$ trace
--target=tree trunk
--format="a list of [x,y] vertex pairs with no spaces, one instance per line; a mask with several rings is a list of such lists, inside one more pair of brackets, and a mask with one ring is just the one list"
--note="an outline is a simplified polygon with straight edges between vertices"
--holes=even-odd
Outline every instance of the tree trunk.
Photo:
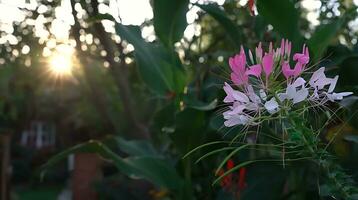
[[98,200],[98,195],[94,189],[94,183],[102,178],[101,161],[98,155],[91,153],[79,153],[75,155],[75,160],[72,185],[73,197],[74,200]]
[[9,194],[10,196],[9,189],[9,177],[10,157],[11,139],[11,135],[9,134],[4,134],[0,135],[0,141],[2,141],[1,148],[1,152],[0,150],[2,157],[1,164],[1,200],[5,200],[9,199]]

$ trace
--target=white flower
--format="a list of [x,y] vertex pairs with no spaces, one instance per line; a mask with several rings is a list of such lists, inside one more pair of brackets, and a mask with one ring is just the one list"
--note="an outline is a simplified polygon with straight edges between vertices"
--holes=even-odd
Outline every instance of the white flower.
[[248,97],[243,93],[239,91],[233,89],[230,85],[225,82],[224,91],[225,91],[227,95],[224,100],[225,103],[231,103],[235,101],[237,101],[241,102],[246,103],[250,101]]
[[346,92],[336,93],[332,92],[334,93],[327,93],[326,95],[329,100],[333,102],[336,100],[341,100],[344,98],[342,97],[348,96],[353,94],[353,92]]
[[276,98],[272,98],[264,104],[264,106],[269,113],[272,114],[273,114],[279,111],[279,109],[280,111],[279,106],[276,100],[274,99]]
[[292,100],[293,104],[295,104],[303,101],[308,97],[309,91],[305,86],[306,81],[303,78],[299,77],[294,82],[294,83],[288,85],[285,93],[282,93],[278,94],[278,97],[280,101],[288,100]]
[[[326,77],[324,73],[325,69],[326,68],[322,67],[315,72],[314,72],[309,82],[310,85],[315,89],[320,90],[324,88],[324,86],[331,84],[334,79],[328,78]],[[334,83],[334,86],[332,90],[334,89],[335,85]]]
[[232,115],[225,112],[224,115],[224,119],[226,119],[226,122],[225,120],[224,125],[227,127],[231,127],[237,125],[244,125],[248,123],[251,118],[251,117],[244,114],[236,114]]

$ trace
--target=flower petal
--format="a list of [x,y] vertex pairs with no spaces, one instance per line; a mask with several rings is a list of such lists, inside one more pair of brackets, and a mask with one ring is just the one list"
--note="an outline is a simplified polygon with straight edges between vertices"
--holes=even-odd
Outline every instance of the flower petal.
[[252,75],[258,77],[261,75],[262,69],[261,65],[259,64],[254,65],[250,66],[248,70],[244,73],[247,75]]
[[264,104],[264,106],[269,113],[272,114],[273,114],[279,111],[279,106],[275,99],[273,98],[272,98]]
[[274,60],[273,57],[273,53],[269,53],[267,54],[263,57],[262,66],[263,64],[263,69],[267,77],[272,73],[273,69]]
[[294,74],[294,70],[291,69],[289,63],[286,61],[284,61],[282,65],[282,73],[285,77],[287,79],[291,76],[295,75]]
[[303,88],[303,89],[298,90],[294,96],[293,100],[293,104],[295,104],[305,100],[308,96],[309,92],[307,88]]
[[331,81],[328,91],[328,93],[332,93],[335,88],[335,87],[337,83],[339,75],[338,77],[338,75],[334,77]]
[[306,82],[303,78],[299,77],[294,81],[295,82],[291,85],[297,88],[298,87],[302,86],[303,87]]

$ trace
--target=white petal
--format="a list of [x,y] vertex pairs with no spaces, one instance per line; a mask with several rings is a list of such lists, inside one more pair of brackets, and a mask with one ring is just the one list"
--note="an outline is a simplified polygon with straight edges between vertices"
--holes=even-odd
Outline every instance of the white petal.
[[306,99],[309,93],[307,88],[304,88],[296,92],[295,97],[293,99],[293,104],[299,103],[300,102]]
[[348,96],[353,94],[353,92],[343,92],[339,93],[335,93],[329,94],[331,93],[326,94],[326,95],[329,100],[333,102],[333,101],[337,100],[341,100],[344,98],[342,97]]
[[248,95],[251,101],[257,103],[261,103],[261,100],[257,94],[256,96],[256,92],[255,94],[253,87],[250,85],[247,87],[248,91]]
[[239,91],[235,91],[235,89],[232,94],[234,99],[240,102],[247,103],[245,102],[249,102],[249,98],[243,93]]
[[281,102],[289,98],[286,93],[280,93],[276,96],[278,96],[278,98]]
[[275,99],[273,98],[270,99],[272,100],[267,101],[264,106],[265,106],[265,107],[270,114],[274,114],[275,113],[279,110],[279,106]]
[[229,84],[225,82],[225,84],[223,88],[227,95],[224,99],[223,101],[226,103],[229,103],[234,101],[234,99],[232,95],[234,91],[234,90]]
[[242,113],[242,112],[245,108],[245,105],[235,105],[237,106],[234,105],[232,110],[228,114],[232,115]]
[[259,107],[257,103],[248,103],[247,105],[246,103],[246,108],[245,109],[253,111],[255,111],[259,109]]
[[313,85],[313,83],[319,79],[324,78],[325,78],[325,74],[324,73],[325,69],[326,68],[322,67],[321,68],[314,72],[312,76],[311,77],[310,82],[309,80],[310,85],[314,86]]
[[296,88],[294,86],[290,85],[288,85],[286,89],[286,94],[288,99],[293,99],[295,97],[296,93]]
[[237,125],[243,125],[248,123],[249,119],[247,116],[243,115],[233,115],[225,121],[224,124],[227,127],[231,127]]
[[304,86],[304,85],[306,82],[303,78],[299,77],[298,77],[292,85],[293,86],[295,87]]
[[332,93],[335,88],[335,87],[337,83],[339,75],[338,77],[338,75],[334,77],[331,81],[328,91],[328,93]]
[[319,89],[323,89],[325,87],[323,86],[329,85],[332,81],[332,79],[328,78],[323,78],[319,79],[314,83],[317,88]]

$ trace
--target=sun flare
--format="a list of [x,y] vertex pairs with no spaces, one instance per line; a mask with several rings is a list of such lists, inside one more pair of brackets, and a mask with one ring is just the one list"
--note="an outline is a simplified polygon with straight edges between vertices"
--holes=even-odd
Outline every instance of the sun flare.
[[71,75],[72,69],[72,61],[70,57],[65,55],[59,54],[54,54],[50,59],[50,68],[51,72],[57,76]]
[[71,76],[72,74],[74,63],[73,55],[74,53],[74,48],[69,45],[65,44],[61,44],[56,46],[54,51],[49,55],[52,55],[48,58],[48,62],[49,72],[52,74],[57,77]]

